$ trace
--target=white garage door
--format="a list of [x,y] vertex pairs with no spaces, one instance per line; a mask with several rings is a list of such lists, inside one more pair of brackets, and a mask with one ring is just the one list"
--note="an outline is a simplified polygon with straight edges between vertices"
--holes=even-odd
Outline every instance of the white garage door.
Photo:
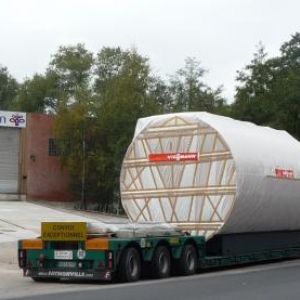
[[20,133],[20,129],[10,128],[0,128],[0,193],[18,193],[19,185],[19,151]]

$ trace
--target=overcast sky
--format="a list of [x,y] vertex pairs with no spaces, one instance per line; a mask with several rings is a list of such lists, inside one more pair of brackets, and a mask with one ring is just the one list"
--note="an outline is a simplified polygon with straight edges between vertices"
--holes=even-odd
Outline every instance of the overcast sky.
[[0,64],[8,69],[9,73],[20,82],[36,73],[44,73],[52,55],[56,53],[60,45],[64,46],[84,43],[87,49],[96,53],[104,46],[111,47],[120,46],[123,50],[130,49],[135,46],[140,55],[148,57],[154,73],[163,77],[168,76],[184,66],[184,62],[187,57],[194,57],[201,62],[201,66],[210,71],[203,79],[213,89],[223,84],[225,97],[232,103],[235,84],[236,70],[241,70],[252,59],[260,40],[265,46],[270,57],[278,55],[280,46],[291,38],[292,34],[300,31],[300,0],[294,0],[0,0]]

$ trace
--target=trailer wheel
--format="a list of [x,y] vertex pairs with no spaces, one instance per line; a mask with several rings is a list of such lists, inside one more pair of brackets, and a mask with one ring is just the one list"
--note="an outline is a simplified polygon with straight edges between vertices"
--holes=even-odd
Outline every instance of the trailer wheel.
[[171,269],[171,262],[169,250],[164,246],[158,246],[155,251],[151,263],[151,273],[152,277],[158,279],[165,278],[169,277]]
[[197,255],[196,250],[194,246],[190,244],[186,244],[185,246],[184,244],[182,251],[181,256],[178,262],[178,268],[177,268],[180,275],[185,275],[183,276],[191,275],[195,274],[197,269]]
[[141,272],[141,262],[140,255],[136,248],[131,247],[124,250],[121,256],[118,269],[118,278],[123,282],[133,282],[139,280]]

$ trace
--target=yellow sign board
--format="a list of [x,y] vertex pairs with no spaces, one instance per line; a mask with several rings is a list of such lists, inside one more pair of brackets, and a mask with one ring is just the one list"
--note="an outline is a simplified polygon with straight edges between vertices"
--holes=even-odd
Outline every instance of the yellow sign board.
[[47,241],[82,241],[86,240],[87,232],[87,226],[86,222],[42,222],[41,227],[41,236],[42,240]]

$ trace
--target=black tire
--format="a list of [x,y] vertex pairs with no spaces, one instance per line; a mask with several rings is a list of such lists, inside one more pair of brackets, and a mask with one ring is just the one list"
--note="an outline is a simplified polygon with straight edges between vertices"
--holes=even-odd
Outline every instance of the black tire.
[[177,270],[180,276],[181,275],[186,276],[195,274],[197,270],[197,255],[196,250],[194,246],[190,244],[187,244],[183,246],[183,247],[180,259],[179,259],[177,267]]
[[150,265],[151,272],[152,278],[160,279],[169,277],[170,276],[171,266],[171,260],[169,250],[164,246],[158,246],[155,251]]
[[134,282],[138,280],[139,280],[141,273],[141,262],[140,255],[136,248],[131,247],[129,248],[124,249],[119,262],[118,273],[118,279],[122,282]]

